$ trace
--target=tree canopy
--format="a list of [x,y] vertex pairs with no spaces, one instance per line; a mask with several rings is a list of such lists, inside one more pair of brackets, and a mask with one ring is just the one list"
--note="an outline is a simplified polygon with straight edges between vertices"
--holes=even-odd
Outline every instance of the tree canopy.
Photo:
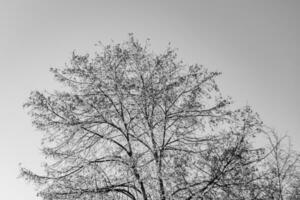
[[270,148],[257,147],[253,143],[257,136],[266,134],[266,129],[259,116],[248,106],[238,109],[231,108],[232,100],[222,95],[215,80],[220,72],[212,72],[201,65],[188,65],[177,59],[176,50],[169,46],[162,54],[156,54],[149,50],[149,42],[142,44],[131,35],[124,43],[104,45],[94,56],[73,54],[69,64],[65,68],[51,69],[57,81],[61,82],[67,89],[53,92],[33,91],[24,106],[28,109],[35,127],[43,132],[42,152],[49,161],[43,166],[45,174],[39,175],[25,168],[21,168],[21,176],[37,184],[40,196],[45,200],[102,199],[162,200],[223,199],[235,200],[274,199],[299,199],[299,179],[297,168],[298,157],[296,153],[280,148],[280,137],[269,136]]

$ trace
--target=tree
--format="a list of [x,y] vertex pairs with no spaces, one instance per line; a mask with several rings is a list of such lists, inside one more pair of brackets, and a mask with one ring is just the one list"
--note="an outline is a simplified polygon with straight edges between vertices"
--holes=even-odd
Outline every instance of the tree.
[[274,130],[270,130],[268,134],[269,147],[270,151],[270,155],[265,161],[265,175],[263,179],[261,179],[262,183],[260,187],[264,189],[261,191],[264,195],[266,199],[276,199],[280,200],[291,199],[299,199],[299,189],[297,188],[299,183],[299,160],[300,158],[298,153],[292,150],[291,144],[289,138],[285,137],[280,137]]
[[24,106],[29,109],[35,127],[43,132],[43,154],[50,160],[44,167],[46,175],[38,175],[23,167],[20,175],[38,184],[40,196],[46,200],[73,199],[131,199],[135,200],[204,199],[253,199],[254,192],[248,188],[255,188],[255,183],[259,178],[258,165],[265,157],[264,148],[254,148],[251,141],[258,134],[262,133],[263,125],[259,117],[249,106],[235,110],[230,107],[231,99],[223,97],[214,79],[221,73],[209,71],[201,65],[188,66],[177,59],[176,51],[169,46],[162,54],[157,55],[149,51],[149,43],[142,45],[131,34],[128,41],[121,44],[113,44],[105,46],[92,58],[88,55],[73,54],[69,65],[62,69],[50,69],[57,80],[66,86],[67,90],[50,92],[33,91]]

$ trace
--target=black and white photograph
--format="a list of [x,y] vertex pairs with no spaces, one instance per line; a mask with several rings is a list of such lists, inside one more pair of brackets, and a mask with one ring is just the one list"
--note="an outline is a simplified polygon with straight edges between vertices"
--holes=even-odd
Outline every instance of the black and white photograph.
[[0,160],[0,199],[7,200],[300,200],[300,0],[95,0],[0,0]]

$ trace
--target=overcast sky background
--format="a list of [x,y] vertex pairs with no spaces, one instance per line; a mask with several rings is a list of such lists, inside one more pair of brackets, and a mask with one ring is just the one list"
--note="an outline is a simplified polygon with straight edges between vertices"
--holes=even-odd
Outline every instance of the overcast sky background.
[[202,64],[212,70],[218,70],[224,73],[218,80],[224,94],[232,96],[238,106],[251,105],[260,115],[266,124],[277,129],[283,134],[289,134],[296,148],[300,149],[300,92],[299,88],[300,84],[300,1],[253,0],[219,1],[210,0],[204,1],[100,1],[54,0],[44,1],[0,0],[0,125],[0,187],[1,199],[14,200],[30,200],[37,199],[32,185],[26,184],[24,180],[17,178],[19,161],[24,166],[39,171],[42,159],[40,152],[40,134],[32,128],[30,120],[22,106],[32,89],[53,89],[58,87],[49,71],[50,67],[63,66],[69,59],[73,50],[84,53],[94,51],[97,40],[107,44],[110,40],[121,42],[127,39],[128,33],[133,32],[138,39],[143,42],[150,37],[153,50],[158,52],[165,48],[169,42],[179,49],[178,55],[187,63],[193,64],[197,63]]

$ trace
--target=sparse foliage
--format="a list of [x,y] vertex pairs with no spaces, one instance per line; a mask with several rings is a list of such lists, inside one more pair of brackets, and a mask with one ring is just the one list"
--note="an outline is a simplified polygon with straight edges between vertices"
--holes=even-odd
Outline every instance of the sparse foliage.
[[[201,65],[188,66],[177,59],[176,51],[169,46],[164,53],[157,55],[150,52],[148,43],[143,46],[131,35],[128,41],[121,44],[112,44],[106,46],[92,58],[88,55],[81,56],[74,53],[69,65],[62,69],[51,69],[56,79],[67,87],[66,91],[44,92],[33,91],[24,106],[28,108],[35,126],[44,133],[43,142],[43,154],[50,160],[44,167],[46,175],[38,175],[26,169],[22,169],[22,176],[37,183],[40,195],[44,200],[77,199],[109,199],[156,200],[227,199],[262,199],[261,184],[267,180],[260,169],[268,153],[262,148],[253,148],[252,141],[264,128],[259,116],[248,107],[234,110],[229,107],[231,100],[222,96],[214,79],[221,73],[209,71]],[[286,154],[281,154],[275,142],[273,154],[281,166],[271,164],[271,169],[280,167],[281,173],[289,171],[290,162],[285,163]],[[275,172],[269,175],[278,182],[284,177]],[[266,186],[268,190],[281,189],[273,185]],[[272,199],[283,199],[277,196]]]

